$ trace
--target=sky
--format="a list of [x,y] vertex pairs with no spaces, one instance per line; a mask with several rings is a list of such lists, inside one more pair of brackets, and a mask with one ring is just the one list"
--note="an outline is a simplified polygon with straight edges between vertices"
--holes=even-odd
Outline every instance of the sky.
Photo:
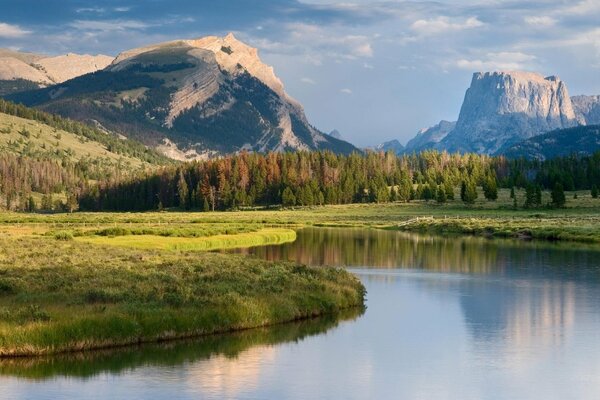
[[443,119],[456,121],[464,95],[474,72],[498,70],[524,70],[559,76],[567,83],[570,94],[600,94],[600,0],[451,0],[429,1],[310,0],[105,0],[0,0],[0,47],[50,54],[79,53],[116,55],[123,50],[168,40],[234,33],[241,40],[258,49],[263,61],[274,66],[276,74],[283,80],[287,92],[303,104],[310,122],[323,131],[339,130],[344,138],[359,146],[368,146],[396,138],[404,144],[422,128],[433,125]]

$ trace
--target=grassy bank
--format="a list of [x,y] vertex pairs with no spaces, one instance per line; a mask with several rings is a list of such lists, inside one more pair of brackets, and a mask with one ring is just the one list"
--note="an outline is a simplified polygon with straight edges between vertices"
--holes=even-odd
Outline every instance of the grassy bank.
[[99,235],[77,237],[76,240],[87,243],[94,244],[136,248],[141,249],[154,249],[188,251],[204,251],[230,249],[244,247],[251,247],[255,246],[280,244],[292,242],[296,239],[296,233],[293,229],[275,228],[266,228],[253,232],[230,234],[221,234],[205,237],[166,237],[155,235],[132,235],[110,236],[97,236]]
[[62,241],[44,237],[4,237],[0,251],[0,356],[28,356],[109,347],[230,331],[275,324],[338,311],[363,304],[364,289],[358,280],[345,271],[327,268],[313,268],[287,263],[271,263],[247,257],[200,252],[171,252],[93,245],[76,241]]

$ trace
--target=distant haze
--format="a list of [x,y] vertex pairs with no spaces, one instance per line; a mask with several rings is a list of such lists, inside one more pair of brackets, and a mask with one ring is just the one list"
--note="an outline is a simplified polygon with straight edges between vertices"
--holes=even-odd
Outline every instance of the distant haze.
[[143,3],[124,0],[43,2],[31,0],[3,0],[0,18],[0,46],[41,53],[58,54],[69,52],[116,55],[120,51],[153,42],[210,35],[223,35],[232,30],[241,39],[260,50],[262,59],[273,66],[286,87],[286,91],[303,104],[310,122],[326,133],[336,128],[348,140],[359,146],[373,145],[391,139],[397,139],[404,144],[421,128],[435,124],[441,120],[456,120],[473,71],[510,70],[537,71],[544,75],[557,75],[567,83],[571,95],[600,93],[600,0],[516,2],[512,0],[482,1],[457,0],[432,2],[416,1],[314,0],[310,3],[293,0],[233,0],[225,2],[186,0],[158,0]]

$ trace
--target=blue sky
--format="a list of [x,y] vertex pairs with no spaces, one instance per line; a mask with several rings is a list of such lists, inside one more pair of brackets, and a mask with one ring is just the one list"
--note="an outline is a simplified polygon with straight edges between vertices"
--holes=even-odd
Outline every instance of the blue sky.
[[285,84],[288,92],[303,103],[310,121],[323,131],[338,129],[345,138],[362,147],[395,138],[404,143],[420,128],[435,124],[441,119],[455,120],[473,72],[499,69],[536,71],[546,75],[558,75],[567,82],[571,94],[600,94],[600,0],[544,0],[524,1],[506,0],[378,1],[356,0],[251,0],[214,1],[192,0],[113,0],[103,1],[73,0],[2,0],[0,19],[0,46],[50,54],[72,52],[117,55],[121,50],[161,41],[210,35],[224,35],[231,30],[242,40],[258,48],[264,61],[272,65]]

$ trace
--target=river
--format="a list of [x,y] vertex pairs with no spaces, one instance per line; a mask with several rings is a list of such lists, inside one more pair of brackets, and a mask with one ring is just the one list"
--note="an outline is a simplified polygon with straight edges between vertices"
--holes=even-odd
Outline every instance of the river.
[[239,251],[272,260],[291,260],[313,265],[343,266],[357,275],[367,288],[367,309],[347,311],[337,318],[324,318],[234,334],[110,351],[28,360],[5,360],[0,363],[0,399],[11,399],[327,399],[600,399],[600,250],[582,245],[464,238],[429,237],[390,231],[362,229],[309,228],[299,231],[295,243]]

